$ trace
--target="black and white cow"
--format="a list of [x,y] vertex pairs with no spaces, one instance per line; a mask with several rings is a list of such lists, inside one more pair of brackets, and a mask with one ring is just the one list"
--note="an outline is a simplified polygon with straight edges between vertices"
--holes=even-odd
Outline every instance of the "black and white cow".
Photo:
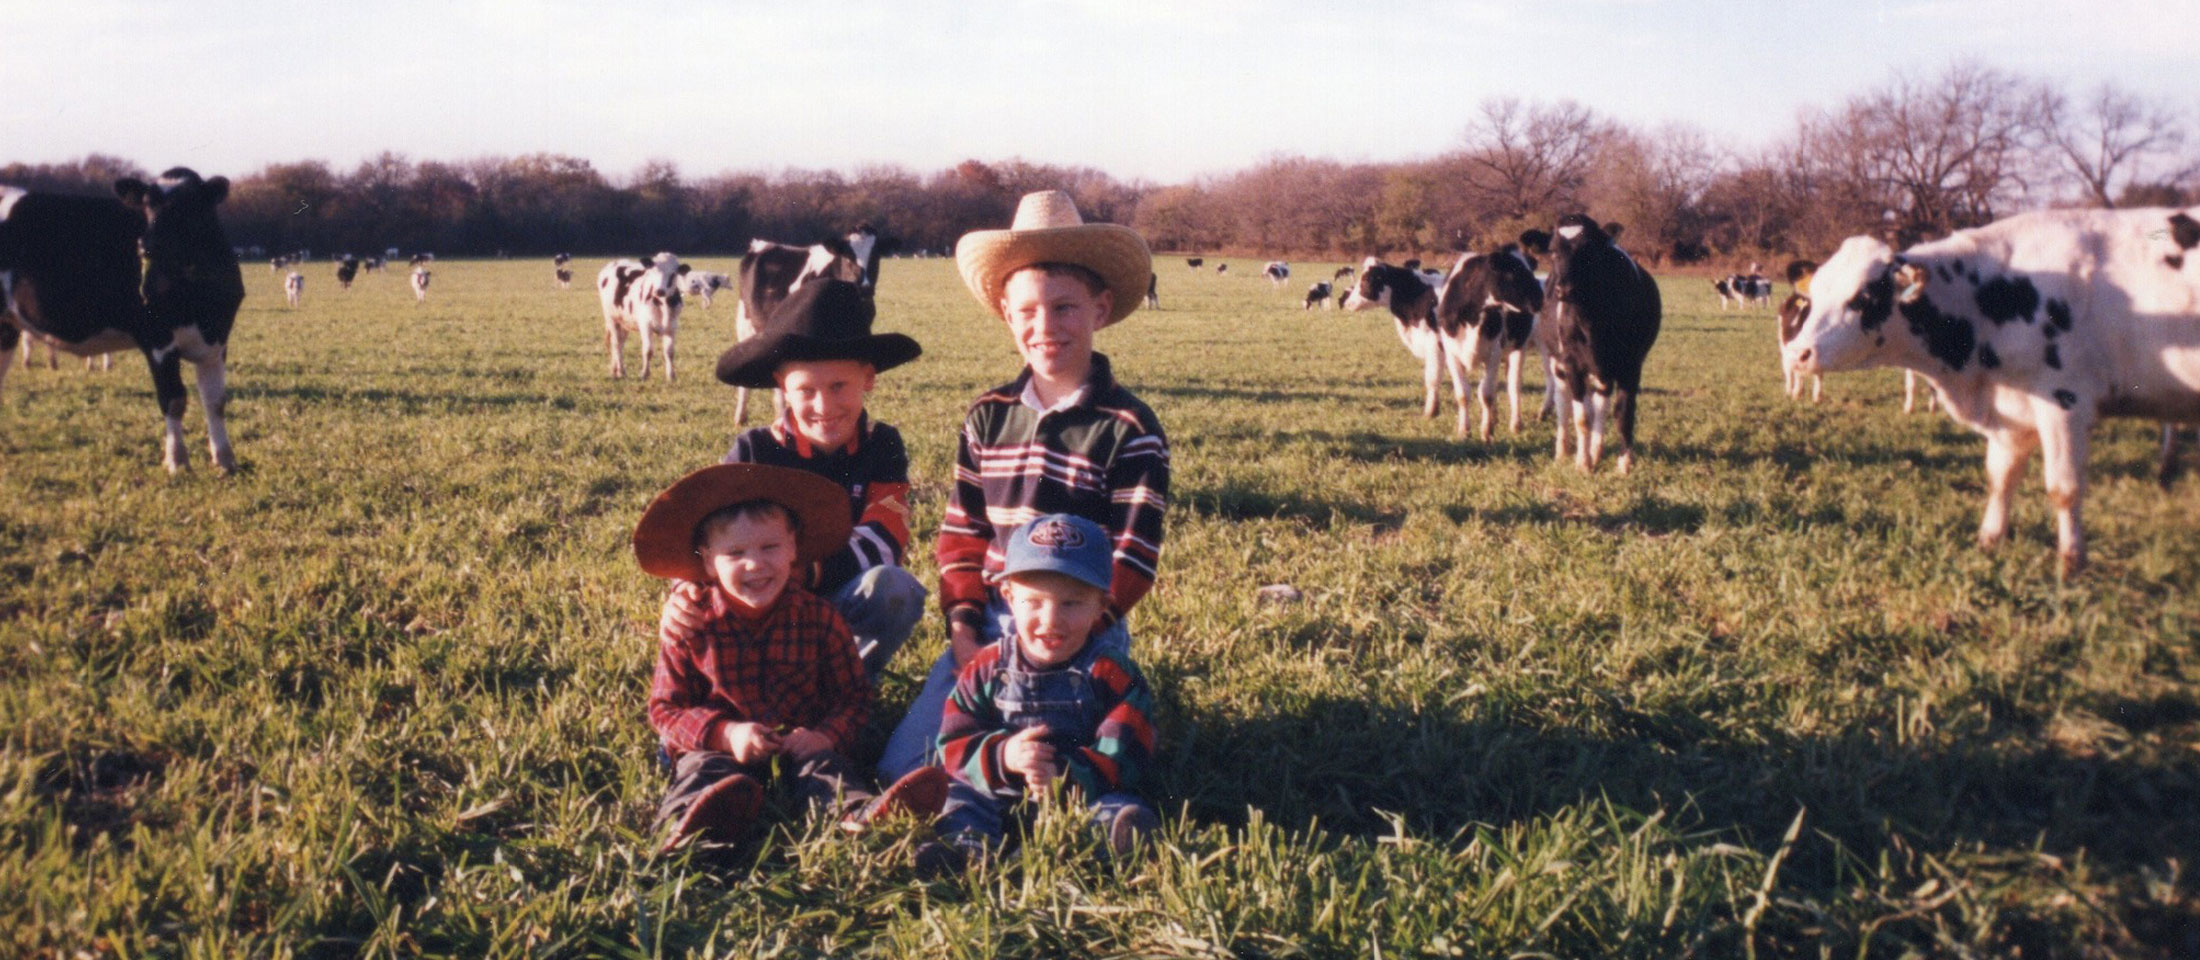
[[670,252],[660,252],[647,263],[632,259],[613,261],[600,270],[598,284],[611,377],[623,378],[625,369],[623,355],[627,332],[639,332],[642,364],[640,378],[648,379],[654,338],[661,338],[666,381],[675,379],[674,359],[677,328],[682,305],[681,278],[691,270]]
[[226,345],[245,289],[238,261],[214,210],[229,194],[227,178],[203,179],[188,168],[166,170],[152,185],[130,177],[115,182],[116,199],[47,195],[0,186],[0,299],[6,307],[0,326],[0,378],[13,359],[18,338],[24,333],[86,358],[135,345],[147,358],[165,423],[162,461],[172,473],[187,466],[180,419],[188,403],[179,367],[185,360],[194,364],[213,462],[226,473],[237,467],[224,420]]
[[1145,307],[1152,309],[1159,309],[1158,286],[1158,275],[1150,272],[1148,288],[1145,297]]
[[706,309],[711,308],[715,293],[735,287],[732,276],[722,273],[691,270],[684,275],[680,285],[687,296],[699,298]]
[[1737,273],[1716,279],[1712,283],[1722,302],[1722,310],[1751,305],[1769,305],[1773,287],[1770,279],[1754,273],[1744,274]]
[[[1812,276],[1818,265],[1810,260],[1795,260],[1788,265],[1786,274],[1794,290],[1778,309],[1776,326],[1781,354],[1785,393],[1791,399],[1800,400],[1805,376],[1786,362],[1786,347],[1799,332],[1811,306],[1810,289]],[[1810,399],[1813,404],[1819,402],[1822,392],[1822,376],[1812,373],[1809,377],[1811,392]]]
[[1986,436],[1988,493],[1977,542],[1988,548],[2006,537],[2010,498],[2033,449],[2041,450],[2047,496],[2056,515],[2059,569],[2066,576],[2082,568],[2086,557],[2081,512],[2090,429],[2101,417],[2143,417],[2184,424],[2200,420],[2200,229],[2200,207],[2051,211],[2022,214],[1897,252],[1876,238],[1852,237],[1821,266],[1812,280],[1813,304],[1801,331],[1786,347],[1788,362],[1807,374],[1896,365],[1929,380],[1953,419]]
[[1536,277],[1534,259],[1511,243],[1489,254],[1468,253],[1453,265],[1439,293],[1435,323],[1453,379],[1458,412],[1457,437],[1466,435],[1466,381],[1476,366],[1482,371],[1476,393],[1480,440],[1492,439],[1496,380],[1500,357],[1504,360],[1510,407],[1509,431],[1518,434],[1521,420],[1520,391],[1521,364],[1526,350],[1533,345],[1543,354],[1545,367],[1545,413],[1555,406],[1557,393],[1553,359],[1557,351],[1551,325],[1537,322],[1545,301],[1542,283]]
[[1290,268],[1288,262],[1278,261],[1270,261],[1263,266],[1262,275],[1271,281],[1272,285],[1280,288],[1288,279],[1290,275]]
[[[1623,476],[1631,469],[1642,367],[1662,325],[1662,300],[1654,278],[1616,244],[1619,224],[1600,225],[1584,214],[1563,215],[1549,234],[1534,229],[1521,234],[1524,247],[1552,255],[1542,322],[1552,323],[1557,349],[1554,373],[1570,404],[1576,464],[1586,471],[1594,470],[1601,460],[1607,421],[1617,419],[1620,443],[1617,468]],[[1566,421],[1562,416],[1555,445],[1558,458],[1566,457]]]
[[415,266],[410,276],[410,287],[416,298],[416,302],[424,302],[432,279],[432,273],[424,266]]
[[1218,275],[1226,273],[1229,265],[1226,263],[1218,263],[1215,269],[1215,271]]
[[340,261],[336,272],[336,276],[341,288],[348,290],[358,275],[361,265],[359,259],[347,254]]
[[570,254],[561,252],[553,256],[554,278],[560,289],[569,289],[573,273],[569,266],[571,258]]
[[1438,292],[1416,270],[1384,263],[1371,255],[1363,262],[1357,283],[1348,289],[1343,306],[1350,310],[1368,310],[1380,306],[1388,309],[1394,320],[1398,336],[1412,354],[1423,362],[1424,416],[1435,417],[1438,406],[1438,387],[1445,364],[1444,350],[1434,323]]
[[431,252],[419,252],[412,256],[410,260],[410,265],[417,268],[434,261],[435,255]]
[[882,255],[893,253],[901,247],[897,239],[879,236],[872,224],[865,222],[844,237],[854,260],[862,269],[862,277],[856,282],[866,290],[875,291],[879,276],[879,266]]
[[[830,279],[866,284],[866,269],[852,246],[843,238],[802,246],[754,239],[736,272],[739,301],[735,326],[737,343],[756,334],[765,318],[796,289],[813,280]],[[745,423],[748,388],[736,388],[735,425]]]
[[289,307],[296,308],[301,305],[305,279],[302,273],[292,271],[285,276],[284,289],[287,303]]
[[1355,274],[1354,267],[1347,265],[1339,267],[1332,275],[1332,283],[1352,279]]
[[1318,305],[1326,309],[1331,305],[1329,299],[1333,291],[1332,282],[1317,282],[1309,286],[1305,296],[1303,308],[1310,311]]
[[1199,257],[1187,257],[1185,261],[1187,265],[1191,270],[1196,271],[1200,269],[1205,263],[1204,259]]

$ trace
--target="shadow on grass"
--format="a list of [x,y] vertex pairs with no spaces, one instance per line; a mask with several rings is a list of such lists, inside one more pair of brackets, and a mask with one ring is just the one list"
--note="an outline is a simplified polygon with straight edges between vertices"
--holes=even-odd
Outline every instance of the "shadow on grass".
[[453,412],[496,411],[543,407],[564,411],[577,410],[580,401],[574,396],[560,393],[494,392],[485,393],[456,389],[446,391],[404,390],[370,387],[288,386],[239,385],[233,389],[233,400],[243,402],[266,398],[291,399],[313,404],[392,406],[406,412]]

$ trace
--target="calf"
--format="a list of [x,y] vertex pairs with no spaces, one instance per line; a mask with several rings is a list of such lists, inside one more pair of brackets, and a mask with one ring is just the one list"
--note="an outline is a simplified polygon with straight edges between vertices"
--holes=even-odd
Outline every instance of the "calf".
[[294,271],[286,275],[284,283],[285,296],[289,307],[294,308],[299,307],[302,300],[304,281],[304,277],[301,273]]
[[2067,576],[2083,568],[2085,557],[2081,512],[2090,429],[2101,417],[2132,416],[2186,423],[2200,421],[2200,353],[2192,349],[2200,319],[2200,207],[2046,211],[2019,215],[1899,251],[1871,237],[1852,237],[1815,273],[1812,309],[1785,353],[1789,362],[1808,374],[1891,365],[1915,371],[1933,386],[1952,418],[1985,436],[1988,494],[1977,542],[1989,548],[2007,536],[2009,500],[2034,447],[2043,453],[2045,487],[2057,521],[2058,571]]
[[1262,273],[1274,286],[1279,287],[1288,280],[1290,273],[1288,262],[1272,261],[1264,265]]
[[598,282],[611,377],[624,378],[624,344],[628,331],[639,331],[642,363],[640,378],[648,379],[653,338],[661,338],[666,381],[674,380],[674,346],[682,303],[681,278],[691,271],[670,252],[660,252],[648,263],[630,259],[611,262],[600,271]]
[[426,298],[431,279],[431,272],[424,266],[415,266],[410,276],[410,287],[416,298],[416,302],[424,302]]
[[1523,355],[1530,345],[1537,347],[1545,358],[1546,412],[1555,404],[1557,378],[1553,371],[1555,344],[1551,325],[1536,322],[1544,304],[1544,289],[1534,273],[1535,261],[1511,243],[1487,255],[1468,254],[1454,264],[1441,289],[1435,317],[1437,331],[1453,381],[1458,417],[1455,434],[1463,439],[1466,433],[1466,382],[1476,365],[1482,370],[1476,395],[1479,418],[1478,438],[1487,443],[1491,439],[1498,360],[1504,357],[1510,407],[1509,431],[1517,435],[1521,423],[1520,376]]
[[[1607,420],[1617,418],[1620,437],[1618,471],[1624,476],[1632,466],[1637,403],[1643,364],[1659,332],[1663,306],[1654,278],[1616,244],[1619,224],[1602,225],[1578,212],[1561,217],[1550,234],[1535,229],[1522,233],[1522,244],[1530,250],[1548,251],[1552,258],[1542,321],[1552,323],[1557,352],[1553,371],[1571,405],[1576,464],[1585,471],[1593,471],[1600,463]],[[1566,456],[1566,425],[1562,417],[1556,440],[1557,457]]]
[[1434,319],[1439,294],[1413,269],[1389,265],[1370,255],[1363,263],[1357,283],[1349,288],[1343,306],[1351,310],[1368,310],[1379,306],[1387,308],[1394,320],[1398,336],[1412,354],[1423,362],[1424,416],[1435,417],[1438,405],[1437,392],[1445,360],[1443,344],[1437,335]]
[[1204,264],[1204,259],[1199,257],[1189,257],[1184,260],[1191,270],[1198,271]]
[[1312,310],[1317,304],[1327,309],[1330,305],[1329,297],[1332,293],[1332,282],[1317,282],[1309,286],[1304,301],[1304,310]]
[[[753,240],[737,271],[738,305],[736,320],[736,343],[755,334],[771,311],[805,283],[820,279],[836,279],[863,284],[866,272],[853,247],[843,237],[805,246]],[[735,426],[745,423],[748,389],[736,387]],[[775,409],[779,406],[775,390]]]
[[571,258],[570,254],[560,253],[553,256],[554,279],[560,289],[569,289],[573,273],[569,266]]
[[735,282],[728,274],[700,271],[690,271],[685,274],[681,282],[682,292],[691,297],[699,297],[706,308],[711,307],[715,293],[719,291],[733,288]]
[[336,272],[336,276],[341,288],[348,290],[358,274],[361,265],[358,259],[347,254],[340,262]]
[[[1785,393],[1791,399],[1800,399],[1805,376],[1786,362],[1786,348],[1800,330],[1803,320],[1810,308],[1810,280],[1818,265],[1809,260],[1796,260],[1789,264],[1786,272],[1794,291],[1782,304],[1778,310],[1776,327],[1781,351]],[[1809,374],[1812,404],[1819,402],[1822,391],[1822,376]]]
[[186,360],[194,365],[214,463],[227,473],[237,466],[226,430],[226,344],[245,290],[237,259],[214,210],[228,194],[227,178],[203,179],[188,168],[166,170],[152,185],[130,177],[116,181],[117,200],[32,193],[0,186],[0,298],[6,308],[0,328],[0,378],[4,376],[22,332],[86,358],[135,345],[147,358],[164,419],[163,462],[172,473],[187,466],[180,420],[188,402],[179,367]]

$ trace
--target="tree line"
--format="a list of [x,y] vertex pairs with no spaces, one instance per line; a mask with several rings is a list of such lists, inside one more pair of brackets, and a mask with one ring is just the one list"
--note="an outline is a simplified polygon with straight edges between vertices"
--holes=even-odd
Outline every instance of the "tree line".
[[[1493,246],[1571,210],[1625,224],[1628,248],[1659,266],[1706,263],[1721,268],[1797,255],[1824,257],[1846,236],[1872,232],[1900,245],[2042,206],[2187,205],[2200,198],[2200,165],[2186,112],[2110,84],[2073,95],[2048,82],[1968,61],[1929,75],[1901,74],[1834,107],[1805,109],[1769,146],[1747,152],[1727,148],[1692,126],[1633,127],[1570,100],[1486,99],[1467,122],[1454,148],[1429,159],[1353,164],[1293,155],[1270,156],[1246,169],[1171,185],[1122,180],[1096,168],[974,159],[928,174],[886,164],[838,171],[736,172],[690,180],[668,161],[651,161],[626,178],[609,177],[582,158],[545,153],[444,163],[386,152],[343,172],[320,160],[279,163],[233,178],[225,219],[235,242],[274,251],[378,253],[386,248],[472,256],[676,252],[691,255],[736,255],[754,238],[807,242],[869,223],[910,251],[949,252],[961,233],[1006,225],[1021,194],[1038,189],[1067,189],[1088,219],[1132,224],[1160,251],[1354,260],[1369,253],[1411,256]],[[0,183],[67,192],[105,192],[115,178],[148,173],[125,159],[95,154],[70,163],[0,165]]]

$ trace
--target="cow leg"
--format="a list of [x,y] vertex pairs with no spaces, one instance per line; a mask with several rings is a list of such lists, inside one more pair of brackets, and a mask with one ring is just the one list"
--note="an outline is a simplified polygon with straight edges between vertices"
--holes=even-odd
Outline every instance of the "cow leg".
[[649,378],[652,360],[652,351],[654,347],[652,324],[645,320],[637,324],[637,332],[639,339],[641,366],[639,379],[645,381]]
[[616,323],[606,324],[606,343],[609,353],[609,375],[614,378],[623,378],[624,374],[623,354],[625,339],[624,327]]
[[2083,570],[2086,558],[2081,514],[2084,491],[2084,468],[2088,456],[2090,420],[2064,412],[2056,405],[2053,416],[2039,416],[2039,435],[2043,464],[2043,481],[2057,522],[2058,573],[2065,578]]
[[1507,365],[1507,389],[1509,405],[1509,433],[1516,436],[1519,432],[1522,419],[1520,404],[1521,400],[1520,378],[1523,364],[1523,350],[1514,349],[1506,351]]
[[1822,377],[1815,374],[1811,376],[1811,403],[1816,404],[1820,402],[1822,393]]
[[180,374],[180,357],[174,345],[146,353],[156,391],[156,399],[165,420],[162,448],[164,467],[171,473],[179,472],[189,466],[182,436],[181,418],[187,404],[187,398]]
[[[2170,489],[2182,471],[2179,461],[2180,443],[2177,424],[2165,422],[2161,426],[2160,457],[2158,468],[2158,483],[2165,490]],[[0,364],[4,364],[5,360],[0,360]]]
[[226,345],[212,349],[209,357],[195,364],[197,386],[207,426],[210,456],[215,466],[227,475],[235,473],[237,466],[226,427],[226,407],[228,399],[226,388]]
[[1438,388],[1444,361],[1444,354],[1439,341],[1433,331],[1420,328],[1413,330],[1414,341],[1424,366],[1423,374],[1424,394],[1423,417],[1435,418],[1438,408]]
[[1496,397],[1497,361],[1493,344],[1481,350],[1481,375],[1477,391],[1478,431],[1479,439],[1486,444],[1492,440],[1494,429],[1494,414]]
[[1914,412],[1917,387],[1917,376],[1915,372],[1906,370],[1904,374],[1904,398],[1902,408],[1902,412],[1906,414]]
[[46,343],[47,363],[48,370],[58,370],[58,345],[50,341]]
[[745,387],[736,387],[736,405],[734,413],[735,427],[740,427],[744,425],[749,389]]
[[6,323],[0,323],[0,384],[4,384],[7,373],[15,361],[19,341],[27,339],[18,328]]
[[1580,458],[1580,465],[1584,471],[1592,472],[1600,465],[1604,444],[1604,438],[1610,411],[1611,393],[1591,391],[1587,398],[1587,432],[1584,440],[1585,448]]
[[1611,414],[1617,421],[1620,443],[1620,449],[1616,465],[1619,475],[1626,476],[1631,468],[1634,451],[1634,435],[1637,395],[1639,387],[1622,387],[1614,391],[1610,399]]
[[674,364],[675,342],[674,332],[668,328],[661,335],[663,364],[666,382],[671,383],[674,379]]
[[2032,449],[2039,439],[2038,434],[2031,431],[2001,430],[1987,434],[1986,470],[1989,487],[1985,509],[1978,533],[1978,544],[1982,549],[1991,548],[2001,542],[2007,533],[2010,503]]

